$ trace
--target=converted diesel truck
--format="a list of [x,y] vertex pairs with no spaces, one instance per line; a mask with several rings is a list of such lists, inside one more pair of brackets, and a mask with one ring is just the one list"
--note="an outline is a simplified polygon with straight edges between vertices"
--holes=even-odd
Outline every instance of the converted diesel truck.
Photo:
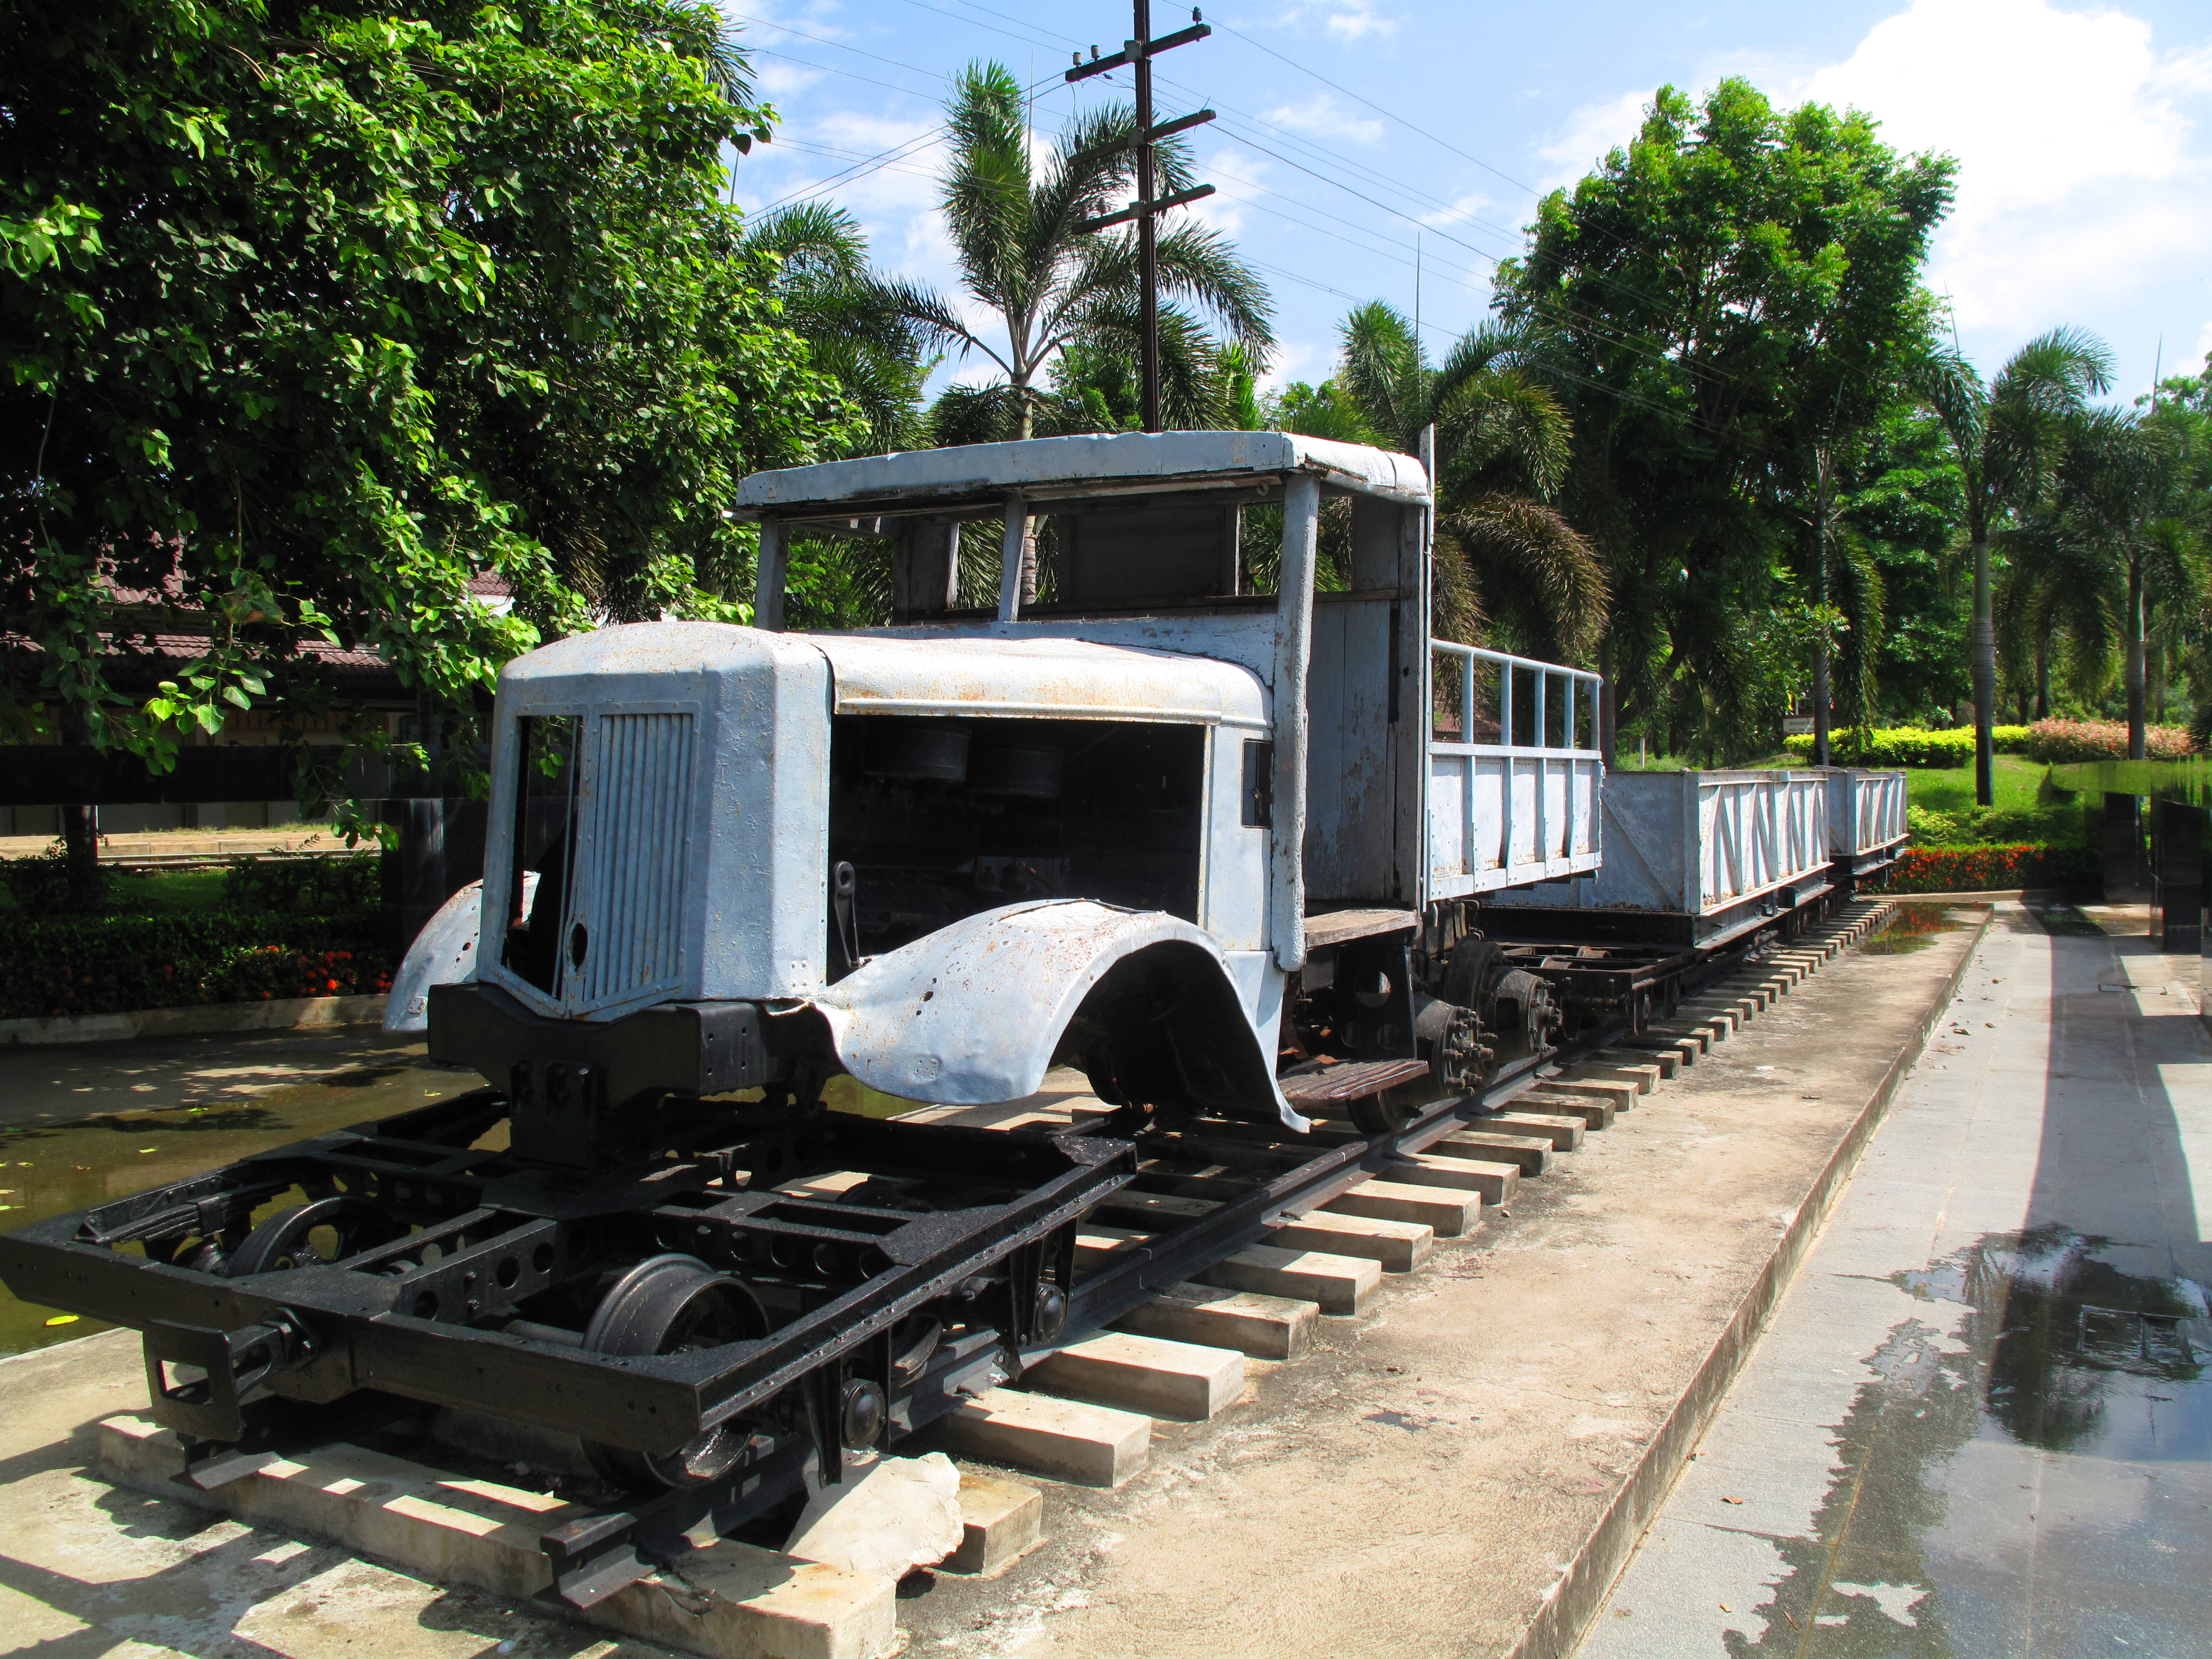
[[[1194,1268],[1172,1249],[1078,1285],[1076,1223],[1149,1170],[1204,1197],[1230,1149],[1297,1141],[1324,1115],[1387,1135],[1423,1105],[1538,1063],[1564,1015],[1527,953],[1483,936],[1476,902],[1503,889],[1589,877],[1601,858],[1595,677],[1431,639],[1430,479],[1416,458],[1285,433],[1193,433],[1044,439],[841,461],[751,477],[732,509],[760,526],[756,626],[663,621],[560,640],[509,665],[497,690],[485,875],[447,904],[410,949],[390,1000],[392,1028],[426,1030],[431,1056],[481,1073],[483,1090],[27,1229],[0,1242],[0,1271],[17,1296],[141,1328],[157,1415],[193,1443],[195,1480],[234,1479],[287,1445],[447,1406],[571,1439],[612,1486],[660,1496],[548,1547],[569,1599],[587,1603],[637,1575],[650,1528],[721,1523],[995,1385],[1073,1324],[1095,1325]],[[890,575],[893,625],[840,633],[785,629],[785,568],[793,538],[869,538]],[[1085,1077],[1096,1107],[1061,1133],[901,1120],[896,1102],[957,1107],[1022,1101],[1059,1066]],[[1203,1247],[1234,1249],[1273,1217],[1264,1179]],[[977,547],[1000,552],[996,605],[962,603],[976,598]],[[869,1091],[860,1111],[824,1106],[846,1074]]]

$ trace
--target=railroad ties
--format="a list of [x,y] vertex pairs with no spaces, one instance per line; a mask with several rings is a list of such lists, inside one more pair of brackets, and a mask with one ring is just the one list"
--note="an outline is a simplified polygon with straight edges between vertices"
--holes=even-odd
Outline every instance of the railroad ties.
[[[1505,1104],[1357,1182],[1113,1322],[1110,1330],[1076,1340],[944,1420],[931,1433],[955,1454],[1075,1484],[1117,1486],[1146,1467],[1153,1424],[1209,1420],[1243,1398],[1248,1359],[1294,1359],[1325,1318],[1361,1316],[1379,1292],[1385,1275],[1419,1272],[1438,1239],[1470,1235],[1527,1180],[1538,1180],[1623,1111],[1752,1021],[1821,964],[1887,923],[1895,906],[1862,901],[1784,946],[1706,983],[1663,1022],[1546,1074]],[[1079,1237],[1079,1272],[1094,1271],[1213,1207],[1210,1199],[1146,1189],[1110,1199]],[[1006,1128],[1052,1127],[1104,1109],[1087,1094],[1006,1108],[942,1111],[943,1121]],[[1316,1140],[1364,1139],[1330,1122],[1316,1129]],[[1183,1172],[1181,1183],[1199,1191],[1220,1172]]]
[[[936,1571],[994,1577],[1043,1540],[1046,1508],[1040,1488],[1003,1472],[1099,1487],[1118,1487],[1146,1468],[1157,1424],[1209,1422],[1245,1399],[1255,1368],[1297,1359],[1327,1319],[1360,1316],[1389,1276],[1421,1272],[1439,1238],[1462,1237],[1652,1091],[1729,1039],[1820,965],[1887,923],[1895,906],[1861,901],[1793,942],[1706,983],[1659,1024],[1545,1072],[1504,1104],[1366,1170],[1314,1207],[1279,1217],[1248,1243],[1029,1364],[1017,1382],[989,1390],[894,1449],[895,1456],[941,1448],[964,1460],[958,1494],[964,1540]],[[507,1597],[545,1601],[550,1566],[538,1541],[550,1526],[592,1516],[556,1498],[341,1443],[263,1464],[210,1492],[184,1486],[185,1449],[171,1431],[124,1416],[100,1425],[103,1471],[118,1482],[225,1510],[242,1522],[339,1543],[441,1583],[465,1583]],[[678,1580],[648,1576],[576,1617],[714,1659],[769,1653],[877,1654],[897,1641],[893,1583],[724,1539],[690,1552]],[[1210,1125],[1211,1139],[1183,1138],[1170,1174],[1109,1199],[1079,1236],[1079,1283],[1224,1203],[1240,1142]],[[1096,1113],[1097,1101],[1073,1091],[1006,1109],[930,1109],[915,1118],[1003,1128],[1054,1127]],[[1310,1139],[1317,1146],[1366,1145],[1351,1128],[1324,1121]],[[1254,1130],[1253,1150],[1267,1148],[1267,1132]],[[805,1187],[836,1191],[836,1176]]]

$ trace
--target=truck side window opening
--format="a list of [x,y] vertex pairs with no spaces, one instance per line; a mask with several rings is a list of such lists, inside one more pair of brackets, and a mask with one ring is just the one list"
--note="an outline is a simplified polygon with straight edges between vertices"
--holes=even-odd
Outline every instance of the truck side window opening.
[[882,954],[967,916],[1030,899],[1080,897],[1197,920],[1206,731],[1202,726],[1145,723],[836,714],[832,722],[829,869],[848,861],[855,871],[854,920],[863,955]]
[[[522,716],[517,720],[516,749],[521,763],[515,790],[513,873],[507,908],[508,919],[501,961],[505,967],[549,995],[559,995],[558,979],[564,961],[556,939],[568,895],[569,857],[575,832],[573,808],[581,721],[574,716]],[[526,872],[538,871],[540,880],[526,911],[523,902]]]
[[1273,744],[1265,739],[1246,739],[1243,748],[1242,804],[1241,823],[1246,828],[1267,828],[1272,826]]

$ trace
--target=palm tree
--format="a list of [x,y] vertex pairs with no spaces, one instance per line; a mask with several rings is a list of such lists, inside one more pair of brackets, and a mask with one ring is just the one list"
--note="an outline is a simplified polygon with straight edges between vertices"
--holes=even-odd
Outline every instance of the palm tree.
[[2113,410],[2095,410],[2074,417],[2057,472],[2057,514],[2062,534],[2099,557],[2120,593],[2130,759],[2142,759],[2146,754],[2146,623],[2148,609],[2155,603],[2170,614],[2202,601],[2201,520],[2186,486],[2185,431],[2171,422]]
[[1932,356],[1923,376],[1923,393],[1947,431],[1961,477],[1966,511],[1964,529],[1974,568],[1974,617],[1971,643],[1977,739],[1977,800],[1982,805],[1994,805],[1993,716],[1996,690],[1996,648],[1990,551],[1992,536],[2012,514],[2027,509],[2045,494],[2052,481],[2070,423],[2086,410],[2087,398],[2106,389],[2112,372],[2111,355],[2103,343],[2079,331],[2059,328],[2029,342],[1985,386],[1972,367],[1955,353]]
[[1540,648],[1578,659],[1588,653],[1606,625],[1605,574],[1593,549],[1549,502],[1565,477],[1571,453],[1570,422],[1543,380],[1540,350],[1530,335],[1489,325],[1459,339],[1440,366],[1431,367],[1407,319],[1377,301],[1354,309],[1344,324],[1335,398],[1315,400],[1321,422],[1295,423],[1320,435],[1346,435],[1343,414],[1354,410],[1376,441],[1416,453],[1423,428],[1435,426],[1437,628],[1440,636],[1469,642],[1477,618],[1488,617]]
[[[1039,165],[1032,160],[1023,88],[1001,64],[971,64],[959,77],[948,107],[952,159],[940,192],[966,295],[994,316],[995,326],[980,330],[945,295],[908,284],[887,284],[884,292],[927,346],[988,357],[1004,378],[995,385],[963,390],[939,415],[939,428],[969,442],[981,436],[1033,436],[1051,393],[1043,383],[1053,363],[1072,348],[1133,361],[1140,336],[1137,245],[1133,231],[1083,232],[1082,222],[1121,209],[1133,179],[1133,152],[1116,147],[1133,131],[1134,114],[1124,106],[1094,111],[1075,120]],[[1163,394],[1168,424],[1188,426],[1210,411],[1204,395],[1220,368],[1202,348],[1208,337],[1190,307],[1209,316],[1231,339],[1257,356],[1273,345],[1272,310],[1263,283],[1218,232],[1186,222],[1158,239]],[[1171,140],[1156,147],[1163,194],[1193,185],[1188,147]]]
[[2068,689],[2083,701],[2094,702],[2108,684],[2119,640],[2116,623],[2124,609],[2124,592],[2113,591],[2113,568],[2055,511],[2041,510],[1993,538],[2005,566],[1995,586],[1993,615],[2000,661],[2008,684],[2032,688],[2034,718],[2050,715],[2054,668],[2062,672]]
[[860,453],[882,453],[919,442],[922,388],[931,365],[923,356],[920,330],[902,312],[896,291],[871,270],[866,238],[848,210],[820,203],[800,203],[765,215],[748,226],[741,246],[746,254],[774,256],[779,265],[771,289],[782,302],[786,322],[806,341],[815,366],[836,377],[867,422]]

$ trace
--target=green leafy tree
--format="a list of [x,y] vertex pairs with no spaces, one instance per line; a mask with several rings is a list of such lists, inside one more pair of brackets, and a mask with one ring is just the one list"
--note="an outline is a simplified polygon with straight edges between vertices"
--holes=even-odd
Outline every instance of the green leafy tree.
[[[467,717],[504,660],[550,635],[633,616],[735,613],[718,598],[748,560],[748,542],[720,515],[740,475],[845,440],[851,410],[778,313],[775,260],[748,252],[738,214],[718,204],[722,143],[766,129],[716,13],[675,0],[526,0],[507,6],[171,0],[23,0],[0,16],[1,252],[0,503],[15,552],[3,577],[7,627],[28,646],[6,659],[6,712],[18,731],[43,722],[166,764],[182,728],[216,733],[234,710],[346,708],[301,642],[320,637],[374,648],[430,708]],[[166,606],[169,632],[204,632],[207,649],[149,701],[116,684],[119,599],[135,594]],[[472,576],[503,576],[515,598],[507,615],[471,599]]]
[[[1133,152],[1114,147],[1133,131],[1134,114],[1126,106],[1094,110],[1074,121],[1040,163],[1032,157],[1023,88],[1002,65],[983,63],[963,70],[947,109],[952,155],[940,194],[966,295],[995,319],[997,328],[978,329],[947,297],[909,284],[886,287],[929,347],[986,357],[1003,377],[994,384],[948,393],[936,416],[940,442],[1033,435],[1052,400],[1051,368],[1071,349],[1084,360],[1076,378],[1112,362],[1135,362],[1140,328],[1137,239],[1129,228],[1085,234],[1080,224],[1123,206],[1134,176]],[[1189,428],[1220,418],[1224,363],[1202,317],[1255,357],[1273,343],[1266,287],[1220,233],[1186,220],[1158,238],[1163,410],[1168,425]],[[1194,184],[1188,147],[1173,139],[1157,147],[1161,191],[1178,191]]]
[[1989,383],[1957,353],[1933,355],[1921,377],[1924,394],[1949,435],[1964,493],[1962,532],[1972,564],[1974,605],[1970,651],[1977,735],[1977,799],[1984,806],[1994,804],[1993,717],[1997,686],[1991,539],[2014,516],[2033,507],[2051,489],[2071,428],[2086,410],[2087,397],[2105,390],[2111,375],[2110,353],[2101,342],[2075,330],[2051,330],[2021,349]]
[[1838,705],[1848,726],[1948,720],[1948,711],[1969,693],[1968,669],[1957,645],[1966,630],[1970,599],[1959,580],[1955,527],[1964,510],[1959,476],[1944,430],[1930,412],[1916,404],[1900,403],[1887,409],[1876,424],[1841,451],[1837,479],[1838,534],[1881,588],[1880,633],[1858,626],[1844,634]]
[[1540,340],[1495,325],[1463,336],[1438,366],[1431,368],[1407,319],[1383,302],[1371,302],[1353,311],[1344,324],[1339,384],[1385,446],[1418,454],[1423,430],[1435,427],[1437,580],[1440,628],[1446,637],[1469,640],[1478,615],[1508,635],[1510,642],[1548,655],[1583,658],[1602,630],[1606,617],[1605,571],[1590,546],[1552,504],[1571,463],[1571,430],[1562,402],[1545,380]]
[[1729,80],[1698,104],[1670,87],[1658,91],[1638,137],[1576,186],[1541,203],[1526,254],[1500,269],[1498,306],[1506,324],[1543,343],[1571,428],[1574,456],[1558,500],[1567,519],[1597,550],[1607,568],[1611,611],[1600,660],[1607,677],[1606,743],[1616,723],[1662,719],[1711,753],[1742,753],[1771,738],[1774,719],[1795,681],[1844,619],[1836,593],[1821,592],[1836,511],[1832,469],[1844,443],[1892,404],[1906,365],[1924,348],[1930,309],[1917,281],[1930,234],[1951,202],[1953,164],[1942,158],[1901,155],[1880,142],[1873,120],[1814,104],[1780,112],[1745,81]]

